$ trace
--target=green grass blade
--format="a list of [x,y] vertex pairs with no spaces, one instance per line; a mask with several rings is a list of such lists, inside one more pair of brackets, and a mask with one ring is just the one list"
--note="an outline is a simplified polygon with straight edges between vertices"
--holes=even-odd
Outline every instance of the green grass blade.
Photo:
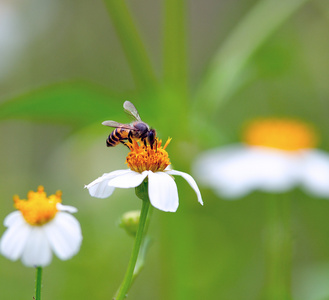
[[140,34],[136,27],[133,19],[125,1],[111,0],[104,0],[108,12],[121,43],[137,85],[141,89],[153,87],[155,83],[155,77],[153,69]]
[[206,113],[214,113],[223,102],[228,100],[230,96],[238,90],[241,85],[243,80],[241,75],[244,68],[252,56],[267,39],[308,0],[267,0],[265,1],[258,1],[254,7],[237,26],[228,38],[220,47],[211,63],[207,73],[204,77],[196,96],[197,107],[202,106]]

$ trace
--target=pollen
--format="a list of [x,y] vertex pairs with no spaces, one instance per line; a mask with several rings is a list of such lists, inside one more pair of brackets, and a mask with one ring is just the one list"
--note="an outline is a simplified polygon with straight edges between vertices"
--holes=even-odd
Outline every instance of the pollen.
[[246,128],[243,139],[246,144],[253,146],[260,146],[274,148],[287,151],[298,151],[298,150],[314,148],[317,143],[317,137],[313,128],[308,124],[297,120],[289,119],[280,119],[273,118],[269,119],[258,119],[251,122]]
[[19,210],[20,210],[25,220],[31,225],[39,226],[43,225],[53,219],[58,211],[56,207],[57,203],[61,203],[61,197],[62,193],[58,190],[55,194],[48,197],[44,191],[44,186],[39,186],[36,192],[32,191],[28,192],[27,199],[20,199],[16,194],[13,198],[14,202],[14,207]]
[[162,171],[167,167],[170,163],[169,157],[167,151],[165,150],[171,140],[170,137],[162,148],[162,140],[156,140],[152,147],[148,144],[145,145],[142,141],[137,141],[133,138],[132,143],[127,143],[127,144],[131,151],[127,154],[126,163],[131,170],[141,173],[146,170],[149,170],[153,172]]

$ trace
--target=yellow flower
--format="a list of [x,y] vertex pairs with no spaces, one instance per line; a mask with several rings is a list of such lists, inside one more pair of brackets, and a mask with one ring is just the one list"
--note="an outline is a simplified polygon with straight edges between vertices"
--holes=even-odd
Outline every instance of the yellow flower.
[[51,262],[52,256],[52,251],[62,260],[69,259],[79,251],[82,240],[81,230],[79,222],[67,212],[73,213],[78,210],[71,206],[65,206],[61,204],[61,192],[58,191],[55,195],[50,195],[48,198],[43,187],[39,186],[37,192],[30,191],[26,200],[21,200],[18,196],[14,195],[14,205],[17,211],[11,213],[4,219],[4,225],[8,228],[3,235],[0,241],[0,252],[9,259],[14,260],[21,258],[23,263],[27,266],[46,266]]

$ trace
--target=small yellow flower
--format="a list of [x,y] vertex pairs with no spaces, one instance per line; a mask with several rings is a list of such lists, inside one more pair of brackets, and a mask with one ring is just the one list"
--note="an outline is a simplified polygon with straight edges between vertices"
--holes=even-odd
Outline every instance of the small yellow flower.
[[11,213],[4,219],[4,225],[9,228],[5,232],[0,241],[0,252],[9,259],[14,260],[21,258],[23,263],[27,266],[46,266],[51,262],[52,256],[52,251],[62,260],[69,259],[79,251],[82,239],[81,230],[79,222],[67,212],[73,213],[78,210],[71,206],[65,206],[61,204],[61,197],[62,193],[59,191],[55,194],[47,197],[43,187],[39,186],[37,192],[31,191],[28,194],[27,199],[21,199],[16,195],[13,197],[14,205],[17,211]]
[[47,196],[44,190],[43,186],[39,186],[37,192],[31,191],[27,194],[27,199],[20,200],[16,194],[13,198],[14,202],[14,207],[19,210],[20,210],[26,222],[32,225],[36,225],[38,226],[43,225],[53,219],[58,211],[57,207],[57,203],[61,203],[61,197],[62,193],[58,190],[55,195],[52,195],[47,198]]

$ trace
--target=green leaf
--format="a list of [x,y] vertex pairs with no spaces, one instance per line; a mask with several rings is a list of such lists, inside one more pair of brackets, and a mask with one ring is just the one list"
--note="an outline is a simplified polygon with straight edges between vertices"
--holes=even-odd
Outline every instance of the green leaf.
[[0,104],[0,120],[9,119],[24,119],[45,122],[65,123],[75,126],[83,126],[99,120],[104,120],[109,116],[113,117],[113,110],[117,111],[122,110],[122,102],[120,98],[112,94],[106,88],[86,82],[72,82],[70,83],[58,83],[21,95],[16,98],[6,101]]

